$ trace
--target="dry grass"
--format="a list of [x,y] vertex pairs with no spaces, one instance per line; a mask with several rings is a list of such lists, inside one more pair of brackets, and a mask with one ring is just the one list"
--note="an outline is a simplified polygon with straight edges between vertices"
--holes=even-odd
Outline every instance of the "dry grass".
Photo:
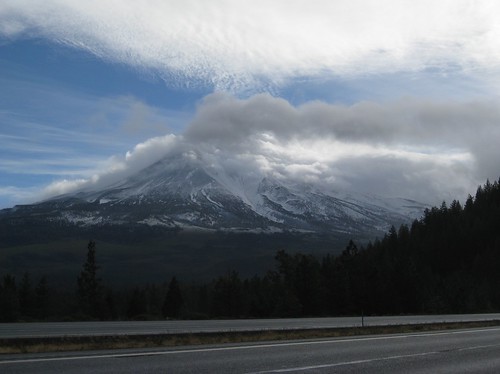
[[20,338],[0,339],[0,354],[31,353],[90,350],[136,348],[168,347],[194,345],[252,342],[326,338],[378,334],[389,334],[471,328],[499,326],[500,321],[445,323],[390,326],[374,326],[347,328],[284,330],[276,330],[233,332],[205,333],[179,334],[133,335],[56,337],[40,338]]

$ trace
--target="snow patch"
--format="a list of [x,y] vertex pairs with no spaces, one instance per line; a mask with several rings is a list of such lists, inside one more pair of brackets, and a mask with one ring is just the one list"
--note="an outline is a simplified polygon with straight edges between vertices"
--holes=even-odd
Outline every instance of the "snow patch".
[[219,207],[219,208],[223,208],[223,205],[211,199],[209,195],[208,194],[205,189],[201,189],[201,192],[204,197],[210,202],[215,205]]
[[90,213],[86,214],[87,215],[81,214],[77,214],[70,212],[62,212],[61,217],[67,221],[76,225],[83,226],[90,226],[102,224],[106,221],[102,216],[97,216]]
[[149,217],[147,218],[137,222],[143,224],[145,224],[149,226],[159,226],[172,228],[176,226],[173,222],[172,222],[166,217]]

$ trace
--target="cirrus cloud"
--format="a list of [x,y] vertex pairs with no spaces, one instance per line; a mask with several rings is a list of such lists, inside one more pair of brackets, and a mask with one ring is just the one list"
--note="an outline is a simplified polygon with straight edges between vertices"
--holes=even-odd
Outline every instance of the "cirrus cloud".
[[472,76],[498,70],[500,57],[500,27],[497,20],[500,4],[493,0],[476,1],[460,0],[422,1],[400,0],[368,1],[363,0],[317,1],[298,0],[250,1],[219,0],[207,1],[185,0],[172,1],[154,0],[143,1],[121,0],[100,1],[56,0],[8,0],[0,3],[0,35],[9,38],[30,37],[43,38],[89,52],[105,60],[134,66],[141,70],[155,72],[168,81],[180,85],[202,84],[235,91],[250,90],[264,86],[279,86],[294,78],[323,75],[349,76],[435,69],[445,72],[458,70]]

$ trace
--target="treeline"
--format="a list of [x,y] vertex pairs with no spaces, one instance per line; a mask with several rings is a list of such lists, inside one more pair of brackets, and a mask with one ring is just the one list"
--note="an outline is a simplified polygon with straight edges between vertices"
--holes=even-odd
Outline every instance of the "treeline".
[[5,275],[0,285],[0,317],[1,321],[52,319],[131,319],[277,317],[398,314],[409,313],[454,313],[500,311],[500,184],[487,182],[484,186],[479,187],[474,197],[470,195],[463,206],[457,201],[427,210],[422,218],[399,228],[393,228],[382,238],[359,249],[352,240],[339,256],[328,255],[320,258],[300,253],[290,254],[283,250],[277,252],[275,269],[249,279],[241,279],[238,273],[231,271],[205,284],[180,283],[175,277],[160,285],[153,284],[129,289],[112,290],[104,286],[100,278],[94,241],[89,243],[87,259],[77,280],[75,291],[59,292],[57,288],[49,289],[45,278],[40,279],[36,286],[31,284],[30,275],[25,275],[18,284],[12,275]]
[[15,277],[8,274],[3,277],[0,283],[0,322],[11,322],[19,320],[21,318],[24,320],[44,320],[49,318],[49,292],[47,278],[42,276],[35,285],[29,274],[25,273],[18,284]]

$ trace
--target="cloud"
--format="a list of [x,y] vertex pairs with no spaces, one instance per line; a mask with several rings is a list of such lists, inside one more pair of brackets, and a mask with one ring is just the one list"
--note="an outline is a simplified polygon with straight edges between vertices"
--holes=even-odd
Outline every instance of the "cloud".
[[128,151],[124,156],[113,156],[103,163],[100,170],[91,176],[87,178],[68,180],[60,180],[52,183],[43,189],[42,194],[42,198],[47,198],[77,191],[88,190],[97,190],[119,182],[125,178],[136,173],[150,165],[174,152],[181,147],[181,142],[177,142],[177,138],[174,134],[152,138],[142,143],[137,144],[132,151]]
[[201,103],[193,120],[183,134],[157,137],[137,145],[134,149],[123,156],[111,158],[103,170],[87,180],[62,182],[49,186],[45,191],[45,196],[82,189],[96,189],[120,181],[162,158],[189,153],[197,155],[213,174],[239,177],[251,182],[267,176],[299,183],[311,183],[326,191],[355,191],[383,196],[412,198],[426,203],[439,204],[442,200],[463,199],[488,178],[495,181],[500,174],[500,169],[495,161],[500,159],[500,150],[497,145],[500,134],[500,111],[496,102],[449,102],[435,103],[407,99],[383,104],[365,102],[350,106],[312,102],[299,106],[293,106],[284,100],[263,93],[243,100],[226,94],[211,94]]
[[348,189],[384,195],[407,197],[437,203],[443,199],[464,198],[488,178],[497,179],[500,174],[500,169],[494,161],[500,158],[500,150],[496,145],[500,135],[500,111],[496,101],[441,102],[411,99],[401,99],[386,103],[362,102],[350,106],[329,104],[316,101],[294,106],[284,100],[265,94],[256,95],[247,99],[239,99],[223,94],[212,94],[205,99],[184,135],[186,140],[199,147],[225,156],[220,159],[238,160],[234,155],[247,155],[236,169],[241,171],[260,165],[261,170],[285,178],[312,181],[331,189]]
[[472,101],[468,102],[428,101],[408,98],[386,103],[360,102],[353,105],[338,105],[314,101],[295,107],[285,100],[266,94],[259,94],[246,99],[240,99],[221,93],[216,93],[206,97],[198,109],[193,121],[185,132],[186,137],[195,141],[206,141],[221,147],[240,148],[242,144],[249,142],[253,145],[252,135],[271,137],[275,135],[282,141],[290,142],[295,139],[309,139],[339,141],[346,143],[360,143],[373,145],[417,147],[421,151],[437,149],[443,147],[447,149],[476,148],[492,134],[496,134],[500,130],[497,124],[500,117],[500,109],[496,101]]
[[133,147],[139,141],[168,133],[186,118],[186,114],[150,105],[133,96],[101,96],[76,92],[52,81],[41,81],[28,74],[19,79],[15,76],[20,73],[13,68],[0,78],[0,83],[5,90],[0,90],[0,102],[5,103],[5,109],[0,110],[0,123],[7,125],[0,127],[0,173],[9,173],[13,175],[32,174],[63,177],[76,176],[86,177],[101,169],[102,160],[125,149]]
[[466,0],[419,1],[403,0],[370,1],[360,0],[319,0],[312,2],[305,0],[244,1],[224,0],[203,1],[187,0],[171,1],[153,0],[137,2],[132,0],[89,1],[67,0],[6,0],[0,6],[0,32],[5,38],[40,37],[86,51],[106,60],[134,66],[144,71],[156,72],[166,80],[179,85],[201,84],[237,91],[263,86],[279,86],[296,77],[325,76],[350,76],[436,69],[446,72],[460,71],[467,75],[475,75],[498,70],[500,53],[500,27],[497,20],[500,4],[493,0],[474,2]]
[[37,188],[31,188],[11,186],[0,186],[0,196],[3,202],[5,202],[6,206],[11,206],[20,202],[20,201],[27,202],[33,202],[35,198],[40,198],[39,191]]

